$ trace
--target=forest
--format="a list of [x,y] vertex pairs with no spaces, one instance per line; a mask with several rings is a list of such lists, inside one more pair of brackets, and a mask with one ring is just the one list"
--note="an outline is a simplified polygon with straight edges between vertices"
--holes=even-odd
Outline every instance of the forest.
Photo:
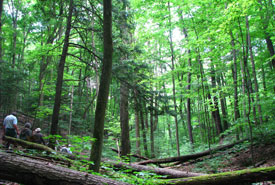
[[[275,0],[269,0],[154,0],[0,0],[0,121],[2,125],[6,115],[16,111],[19,129],[23,129],[25,122],[30,122],[33,130],[39,127],[47,143],[47,146],[5,136],[0,132],[1,141],[14,143],[14,150],[5,150],[2,143],[0,149],[0,182],[14,182],[22,184],[163,184],[272,184],[275,180],[275,54],[274,46],[275,38]],[[56,151],[62,146],[69,146],[72,154],[66,155]]]

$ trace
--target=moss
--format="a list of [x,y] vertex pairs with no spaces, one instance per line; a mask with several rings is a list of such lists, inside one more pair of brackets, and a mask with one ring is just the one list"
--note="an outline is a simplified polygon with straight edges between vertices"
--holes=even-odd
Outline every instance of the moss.
[[239,177],[242,175],[249,174],[253,175],[252,174],[260,173],[262,174],[273,171],[275,172],[275,167],[265,167],[263,168],[257,168],[241,170],[229,172],[226,172],[217,174],[213,174],[202,176],[185,178],[165,180],[162,181],[158,184],[187,184],[198,183],[196,184],[202,183],[206,183],[212,181],[224,181],[227,179],[241,178]]

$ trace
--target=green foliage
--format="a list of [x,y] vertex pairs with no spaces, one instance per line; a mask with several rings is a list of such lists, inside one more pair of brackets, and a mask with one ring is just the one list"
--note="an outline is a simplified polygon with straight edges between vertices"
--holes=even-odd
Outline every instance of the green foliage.
[[[207,149],[206,143],[215,144],[222,135],[231,142],[236,136],[247,137],[248,124],[247,113],[250,108],[249,117],[252,125],[255,142],[262,142],[274,139],[273,135],[275,114],[274,84],[275,74],[271,62],[275,56],[271,56],[267,44],[267,37],[274,44],[274,2],[252,1],[243,0],[237,1],[175,1],[130,0],[113,2],[113,35],[114,49],[111,90],[105,122],[104,143],[103,157],[115,157],[109,148],[116,145],[115,139],[120,138],[120,84],[124,81],[129,89],[129,115],[131,152],[136,153],[136,140],[141,142],[141,153],[144,154],[142,137],[136,139],[135,130],[135,95],[140,102],[145,102],[144,110],[148,110],[147,119],[149,124],[151,117],[148,112],[153,111],[155,154],[157,158],[176,156],[175,124],[174,117],[178,118],[180,153],[186,154]],[[0,72],[0,112],[7,112],[14,108],[31,115],[35,115],[38,122],[50,122],[54,100],[58,64],[63,44],[67,1],[15,1],[5,1],[2,17]],[[69,54],[66,59],[59,120],[59,129],[61,133],[68,133],[68,125],[71,120],[71,135],[66,138],[59,138],[61,145],[71,143],[73,152],[89,156],[92,138],[88,137],[93,129],[96,102],[103,54],[102,17],[102,4],[97,1],[78,2],[75,6],[75,12],[73,16],[73,27],[70,38]],[[245,19],[247,15],[249,20],[251,40],[255,64],[256,75],[260,92],[255,92],[255,81],[252,76],[251,56],[247,49],[247,31]],[[220,116],[228,121],[229,127],[218,137],[212,111],[219,110]],[[187,127],[187,99],[191,100],[191,126],[195,143],[191,144]],[[233,51],[236,51],[237,89],[238,107],[234,107],[234,58]],[[207,164],[205,170],[218,172],[218,159]],[[148,176],[139,174],[134,182],[142,183]],[[176,111],[174,106],[172,77],[175,77],[175,93]],[[151,144],[149,126],[146,130],[147,144]],[[234,118],[235,108],[239,109],[240,117]],[[225,116],[222,111],[221,98],[225,104]],[[246,71],[242,72],[242,66],[247,58]],[[247,92],[250,92],[251,107],[249,108]],[[218,110],[213,103],[214,95],[217,99]],[[259,120],[263,116],[263,125],[255,125]],[[245,89],[242,89],[243,81],[247,81]],[[262,116],[258,111],[258,104],[262,109]],[[173,69],[171,63],[172,57],[175,64]],[[171,31],[172,41],[168,39]],[[255,101],[258,94],[260,101]],[[187,81],[189,73],[191,82]],[[256,113],[252,112],[255,105]],[[72,95],[72,85],[75,89]],[[235,47],[231,44],[235,40]],[[212,81],[214,76],[216,81]]]

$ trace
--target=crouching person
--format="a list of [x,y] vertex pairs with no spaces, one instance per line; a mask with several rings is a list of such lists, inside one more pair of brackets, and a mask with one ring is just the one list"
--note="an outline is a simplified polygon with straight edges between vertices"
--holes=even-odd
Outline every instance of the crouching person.
[[36,128],[34,132],[32,137],[33,141],[34,142],[40,144],[44,144],[45,146],[45,142],[43,138],[43,134],[41,133],[41,129],[40,128]]
[[24,127],[21,131],[19,137],[21,139],[27,141],[31,141],[32,131],[30,128],[31,128],[31,124],[27,122],[28,123],[25,123]]
[[70,146],[69,144],[66,148],[66,146],[62,146],[60,150],[60,152],[65,154],[68,155],[72,155],[72,151],[70,150]]

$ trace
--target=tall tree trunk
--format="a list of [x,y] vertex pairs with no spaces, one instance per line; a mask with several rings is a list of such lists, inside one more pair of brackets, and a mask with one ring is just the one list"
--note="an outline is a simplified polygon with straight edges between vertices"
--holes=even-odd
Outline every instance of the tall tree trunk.
[[266,82],[265,71],[263,63],[262,65],[262,72],[261,70],[262,74],[262,79],[263,87],[264,91],[268,90],[266,88]]
[[[74,5],[73,4],[73,0],[70,0],[69,8],[69,12],[67,20],[66,30],[65,35],[63,48],[62,53],[59,64],[58,68],[57,77],[56,87],[55,100],[52,117],[52,122],[50,132],[51,135],[56,135],[57,133],[59,116],[61,101],[62,90],[63,78],[64,68],[66,60],[67,53],[69,44],[69,40],[71,28],[72,17]],[[55,141],[54,137],[51,141],[50,139],[50,147],[53,148],[54,148]]]
[[[189,56],[188,61],[188,65],[189,71],[187,75],[187,92],[189,95],[187,99],[187,124],[188,130],[189,140],[192,146],[194,143],[192,130],[191,117],[191,97],[190,99],[191,91],[191,71],[192,67],[191,60],[191,52],[189,48],[188,53]],[[183,32],[186,40],[189,42],[188,38],[188,34],[186,29],[184,28],[183,27]],[[183,18],[181,13],[181,19],[183,22]]]
[[140,119],[139,118],[138,103],[138,93],[136,89],[134,89],[134,98],[135,114],[135,127],[136,143],[136,153],[139,155],[141,155],[140,148],[140,128],[139,124],[140,120],[139,122]]
[[131,151],[130,150],[130,145],[129,126],[129,117],[128,106],[128,102],[129,90],[125,83],[121,82],[120,87],[120,118],[121,136],[121,156],[130,157],[129,155]]
[[[178,124],[177,113],[176,93],[176,91],[175,78],[173,72],[172,75],[173,95],[174,109],[175,113],[174,117],[175,121],[176,135],[176,137],[177,153],[179,157],[180,155],[179,136]],[[171,15],[170,2],[168,2],[169,16],[169,22],[170,26],[169,31],[169,40],[171,56],[172,68],[171,66],[172,73],[175,69],[175,67],[174,60],[175,60],[173,44],[173,40],[171,24]]]
[[[13,69],[15,67],[16,53],[17,36],[17,26],[18,14],[18,10],[16,7],[15,13],[15,15],[13,11],[12,15],[13,29],[12,49],[12,65]],[[12,3],[13,9],[15,9],[13,0]]]
[[[71,130],[72,120],[73,106],[74,92],[74,85],[72,85],[71,88],[70,102],[70,106],[69,119],[68,131],[68,135],[71,135]],[[73,71],[72,74],[73,76]]]
[[210,120],[208,112],[208,106],[207,108],[206,98],[207,98],[205,93],[204,78],[204,71],[201,59],[200,58],[200,54],[198,50],[197,62],[198,61],[199,66],[200,70],[200,74],[201,84],[203,95],[202,94],[203,98],[204,112],[207,128],[208,142],[208,146],[210,150],[211,137],[211,133]]
[[[243,100],[243,117],[247,118],[248,120],[247,115],[248,115],[249,118],[249,114],[247,114],[246,106],[246,87],[248,92],[249,91],[247,83],[246,66],[245,64],[247,60],[247,49],[245,49],[245,45],[243,37],[242,29],[239,18],[238,21],[240,31],[240,35],[242,42],[242,50],[243,60],[240,60],[241,75],[242,79],[242,92],[244,97]],[[240,126],[241,133],[243,131],[242,126]]]
[[145,127],[144,114],[142,106],[142,100],[140,100],[139,104],[139,108],[140,120],[142,132],[143,146],[146,158],[147,157],[149,156],[147,144],[146,129]]
[[[129,110],[128,106],[129,92],[129,88],[125,82],[121,81],[120,84],[120,116],[121,136],[121,155],[126,157],[130,159],[130,136],[129,131],[130,133],[129,124]],[[129,37],[130,31],[128,26],[127,28],[127,20],[128,18],[126,14],[128,5],[127,5],[126,1],[122,1],[122,10],[120,13],[120,21],[121,23],[119,29],[120,27],[120,36],[124,44],[130,44],[129,41]],[[126,51],[122,53],[121,61],[128,60],[128,52]]]
[[[0,0],[0,64],[2,61],[2,36],[3,38],[2,29],[2,19],[3,5],[3,1],[5,0]],[[0,90],[0,110],[2,107],[2,93]],[[2,86],[2,82],[1,81],[2,77],[1,76],[2,74],[0,73],[0,86]]]
[[96,172],[99,172],[100,165],[102,153],[103,140],[104,130],[104,124],[106,108],[107,107],[109,90],[111,80],[112,66],[113,43],[112,42],[112,0],[103,0],[103,28],[104,50],[102,73],[101,75],[99,91],[96,108],[95,117],[95,121],[93,137],[96,139],[92,144],[91,154],[90,159],[94,163],[90,167],[90,169]]
[[0,0],[0,63],[2,60],[2,36],[3,38],[2,29],[2,19],[3,5],[4,0]]
[[256,97],[258,111],[260,124],[264,123],[263,122],[262,115],[261,104],[260,106],[259,90],[258,83],[256,73],[254,58],[252,48],[250,33],[249,26],[248,16],[246,16],[246,20],[247,36],[249,46],[250,56],[252,67],[252,69],[254,81]]
[[217,82],[219,90],[220,102],[222,114],[222,121],[223,131],[227,130],[229,128],[229,124],[227,120],[227,119],[226,102],[225,104],[226,100],[226,97],[225,99],[224,94],[222,90],[221,89],[222,86],[220,78],[221,75],[220,75],[218,76],[217,77]]
[[150,102],[150,133],[151,149],[151,158],[155,158],[155,153],[154,138],[154,111],[153,106],[154,102],[153,101],[154,97],[152,94]]
[[[221,134],[223,131],[221,123],[221,118],[220,118],[218,102],[218,98],[214,95],[213,98],[213,108],[214,110],[212,112],[213,117],[215,121],[215,125],[217,130],[217,134],[218,134],[220,138],[222,138]],[[213,63],[212,65],[211,63],[211,77],[212,87],[214,90],[213,89],[213,94],[215,94],[216,90],[215,92],[216,86],[216,73],[214,67]],[[210,96],[210,93],[207,95]],[[209,100],[211,99],[209,96]]]
[[233,60],[234,64],[233,62],[232,74],[234,83],[234,121],[236,122],[240,117],[239,107],[238,102],[239,102],[238,95],[238,86],[237,81],[238,83],[237,76],[238,78],[237,71],[238,73],[237,64],[237,59],[235,45],[235,41],[232,31],[230,31],[231,41],[232,50]]

